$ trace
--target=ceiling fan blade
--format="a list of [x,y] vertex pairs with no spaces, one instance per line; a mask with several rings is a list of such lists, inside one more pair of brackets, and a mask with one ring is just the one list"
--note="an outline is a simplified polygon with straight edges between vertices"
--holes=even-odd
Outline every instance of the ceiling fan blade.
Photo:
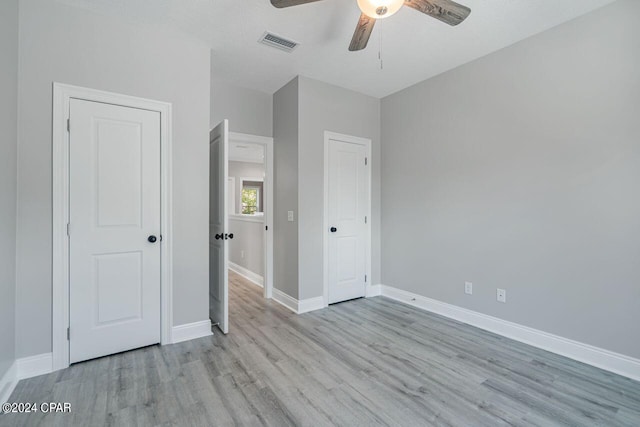
[[467,7],[454,2],[450,0],[405,0],[405,5],[426,14],[450,25],[454,26],[459,24],[469,16],[471,9]]
[[283,8],[300,5],[317,1],[320,1],[318,0],[271,0],[271,3],[274,7],[279,8]]
[[362,13],[360,17],[349,47],[349,51],[358,51],[363,49],[366,47],[376,21],[376,19],[370,17]]

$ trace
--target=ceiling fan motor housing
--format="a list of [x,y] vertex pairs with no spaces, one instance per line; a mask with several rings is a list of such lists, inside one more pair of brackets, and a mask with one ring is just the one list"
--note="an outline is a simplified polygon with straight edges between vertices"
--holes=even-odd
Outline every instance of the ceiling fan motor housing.
[[404,4],[404,0],[357,0],[358,6],[363,13],[371,18],[378,19],[389,17],[397,12]]

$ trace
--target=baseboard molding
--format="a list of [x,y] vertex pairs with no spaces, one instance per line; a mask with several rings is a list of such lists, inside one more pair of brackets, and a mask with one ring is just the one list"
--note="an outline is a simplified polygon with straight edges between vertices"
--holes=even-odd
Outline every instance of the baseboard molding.
[[172,329],[172,342],[173,344],[213,335],[211,321],[208,319],[201,321],[175,326]]
[[376,285],[370,285],[366,286],[365,293],[365,297],[370,298],[368,297],[373,297],[382,295],[382,287],[381,283]]
[[311,298],[303,300],[298,300],[298,314],[300,314],[309,312],[325,308],[324,297],[320,296],[320,297]]
[[292,297],[278,289],[274,287],[273,290],[272,299],[295,313],[299,312],[298,311],[298,300]]
[[16,363],[17,365],[17,378],[20,380],[46,374],[53,372],[53,353],[43,353],[45,354],[36,355],[28,357],[17,359]]
[[303,300],[298,300],[279,290],[274,287],[273,292],[272,299],[293,312],[297,314],[301,314],[325,308],[324,299],[323,297],[316,297]]
[[254,284],[260,287],[264,287],[264,277],[246,268],[234,263],[229,262],[229,268]]
[[[11,395],[16,386],[18,381],[17,374],[17,361],[14,361],[10,367],[0,379],[0,404],[3,403],[8,402]],[[4,413],[0,410],[0,416]]]
[[381,295],[439,315],[459,321],[535,347],[555,353],[623,376],[640,381],[640,360],[607,350],[528,327],[426,297],[389,286],[381,285]]
[[[20,380],[46,374],[53,372],[53,357],[52,353],[45,353],[43,354],[17,359],[11,369],[4,375],[0,381],[0,392],[4,394],[7,391],[3,391],[7,384],[11,384],[13,378],[15,383]],[[211,335],[211,323],[208,319],[204,321],[176,326],[172,328],[172,343],[176,343]],[[12,384],[11,391],[12,391],[16,384]],[[0,398],[0,403],[3,402]]]

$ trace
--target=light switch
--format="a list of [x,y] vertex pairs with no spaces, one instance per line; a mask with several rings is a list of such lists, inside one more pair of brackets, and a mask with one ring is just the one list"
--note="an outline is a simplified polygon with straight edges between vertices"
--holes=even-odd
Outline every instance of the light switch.
[[293,222],[294,220],[294,211],[288,211],[288,220],[289,222]]

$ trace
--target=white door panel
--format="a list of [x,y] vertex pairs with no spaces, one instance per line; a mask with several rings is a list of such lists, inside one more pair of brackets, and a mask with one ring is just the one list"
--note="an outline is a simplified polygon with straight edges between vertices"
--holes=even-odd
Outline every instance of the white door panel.
[[[111,354],[160,342],[160,113],[102,103],[73,99],[70,103],[70,181],[69,185],[70,233],[70,317],[70,363]],[[148,237],[154,235],[157,239],[155,243],[148,242]]]
[[[125,253],[116,253],[100,255],[93,255],[97,302],[97,313],[96,326],[113,325],[120,322],[125,322],[142,319],[143,312],[142,307],[143,284],[142,277],[143,255],[142,251]],[[126,294],[126,298],[121,297]]]
[[365,296],[367,228],[365,219],[368,208],[368,177],[365,164],[366,146],[334,140],[329,140],[328,221],[331,228],[329,232],[329,290],[329,304]]
[[209,264],[210,274],[209,281],[210,317],[213,323],[217,325],[224,334],[228,333],[228,266],[229,262],[228,239],[229,234],[228,227],[228,193],[229,189],[228,164],[228,121],[224,120],[210,132],[210,185],[209,252]]

